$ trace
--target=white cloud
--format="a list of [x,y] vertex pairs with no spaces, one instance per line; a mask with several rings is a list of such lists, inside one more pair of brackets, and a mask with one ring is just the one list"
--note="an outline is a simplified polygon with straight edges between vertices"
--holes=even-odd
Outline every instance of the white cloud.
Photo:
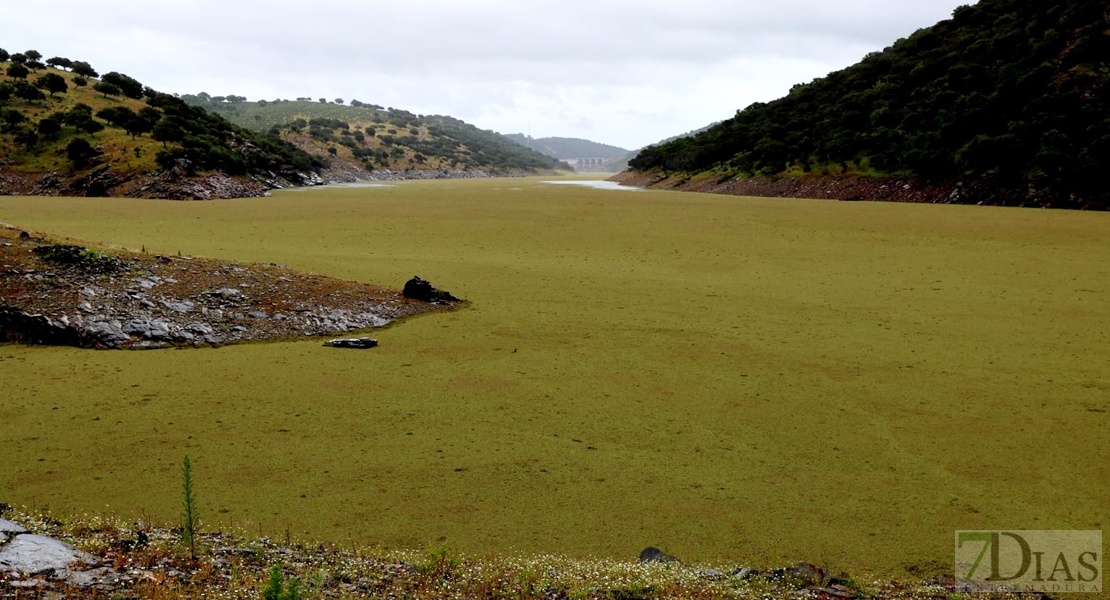
[[725,118],[751,103],[785,95],[792,84],[823,76],[949,15],[962,0],[781,0],[773,4],[748,0],[568,0],[558,3],[517,0],[413,0],[401,2],[339,0],[250,2],[109,0],[95,3],[64,0],[8,5],[0,25],[0,45],[12,52],[29,49],[91,62],[99,71],[122,71],[159,90],[182,93],[240,94],[251,98],[340,97],[427,113],[449,114],[490,130],[577,137],[633,148]]

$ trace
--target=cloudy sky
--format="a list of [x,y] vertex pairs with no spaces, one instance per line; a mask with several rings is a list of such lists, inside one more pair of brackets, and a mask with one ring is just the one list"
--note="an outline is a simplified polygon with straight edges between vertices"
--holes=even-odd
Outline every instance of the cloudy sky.
[[535,2],[531,0],[337,0],[248,2],[237,0],[41,0],[5,3],[0,20],[0,47],[12,52],[36,49],[45,55],[89,61],[99,72],[119,71],[163,92],[245,95],[249,100],[302,97],[355,100],[426,114],[446,114],[501,133],[580,137],[633,149],[732,116],[738,108],[783,96],[791,86],[840,69],[912,32],[949,17],[954,7],[974,0],[572,0]]

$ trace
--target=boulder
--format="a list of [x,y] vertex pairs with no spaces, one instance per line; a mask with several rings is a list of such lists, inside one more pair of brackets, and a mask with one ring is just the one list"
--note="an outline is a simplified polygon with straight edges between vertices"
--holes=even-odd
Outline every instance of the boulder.
[[667,554],[655,547],[647,547],[639,555],[639,563],[661,562],[663,563],[672,562],[680,562],[678,558],[672,555]]
[[56,575],[67,570],[69,566],[76,562],[91,563],[95,561],[93,556],[70,545],[45,536],[26,534],[20,534],[0,550],[0,571],[16,574],[27,574],[48,573]]
[[456,302],[461,300],[446,291],[436,289],[430,282],[423,279],[418,276],[414,276],[413,278],[406,282],[402,292],[404,297],[425,302],[440,303]]
[[362,338],[343,338],[330,340],[323,345],[327,346],[341,348],[367,349],[378,346],[378,342],[375,338],[364,337]]
[[4,519],[0,519],[0,533],[13,534],[27,533],[26,529],[16,523],[11,522]]

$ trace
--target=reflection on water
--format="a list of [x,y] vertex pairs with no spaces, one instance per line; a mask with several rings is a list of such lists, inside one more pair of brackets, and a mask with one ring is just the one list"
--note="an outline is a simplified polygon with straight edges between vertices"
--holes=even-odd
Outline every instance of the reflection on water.
[[646,191],[642,188],[628,187],[615,182],[600,180],[566,180],[564,181],[544,181],[545,184],[560,185],[575,185],[588,187],[598,189],[624,191]]

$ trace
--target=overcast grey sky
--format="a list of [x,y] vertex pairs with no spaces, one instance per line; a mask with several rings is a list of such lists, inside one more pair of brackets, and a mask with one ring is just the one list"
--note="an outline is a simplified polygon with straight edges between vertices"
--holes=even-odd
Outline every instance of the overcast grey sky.
[[0,18],[0,47],[12,52],[36,49],[45,55],[88,61],[102,73],[117,70],[165,93],[241,94],[251,100],[300,97],[353,99],[423,114],[447,114],[496,132],[585,138],[632,149],[730,117],[738,108],[783,96],[791,86],[847,66],[922,27],[949,17],[955,7],[973,0],[578,0],[536,2],[531,0],[409,0],[405,1],[339,0],[245,2],[237,0],[43,0],[19,2],[6,0]]

